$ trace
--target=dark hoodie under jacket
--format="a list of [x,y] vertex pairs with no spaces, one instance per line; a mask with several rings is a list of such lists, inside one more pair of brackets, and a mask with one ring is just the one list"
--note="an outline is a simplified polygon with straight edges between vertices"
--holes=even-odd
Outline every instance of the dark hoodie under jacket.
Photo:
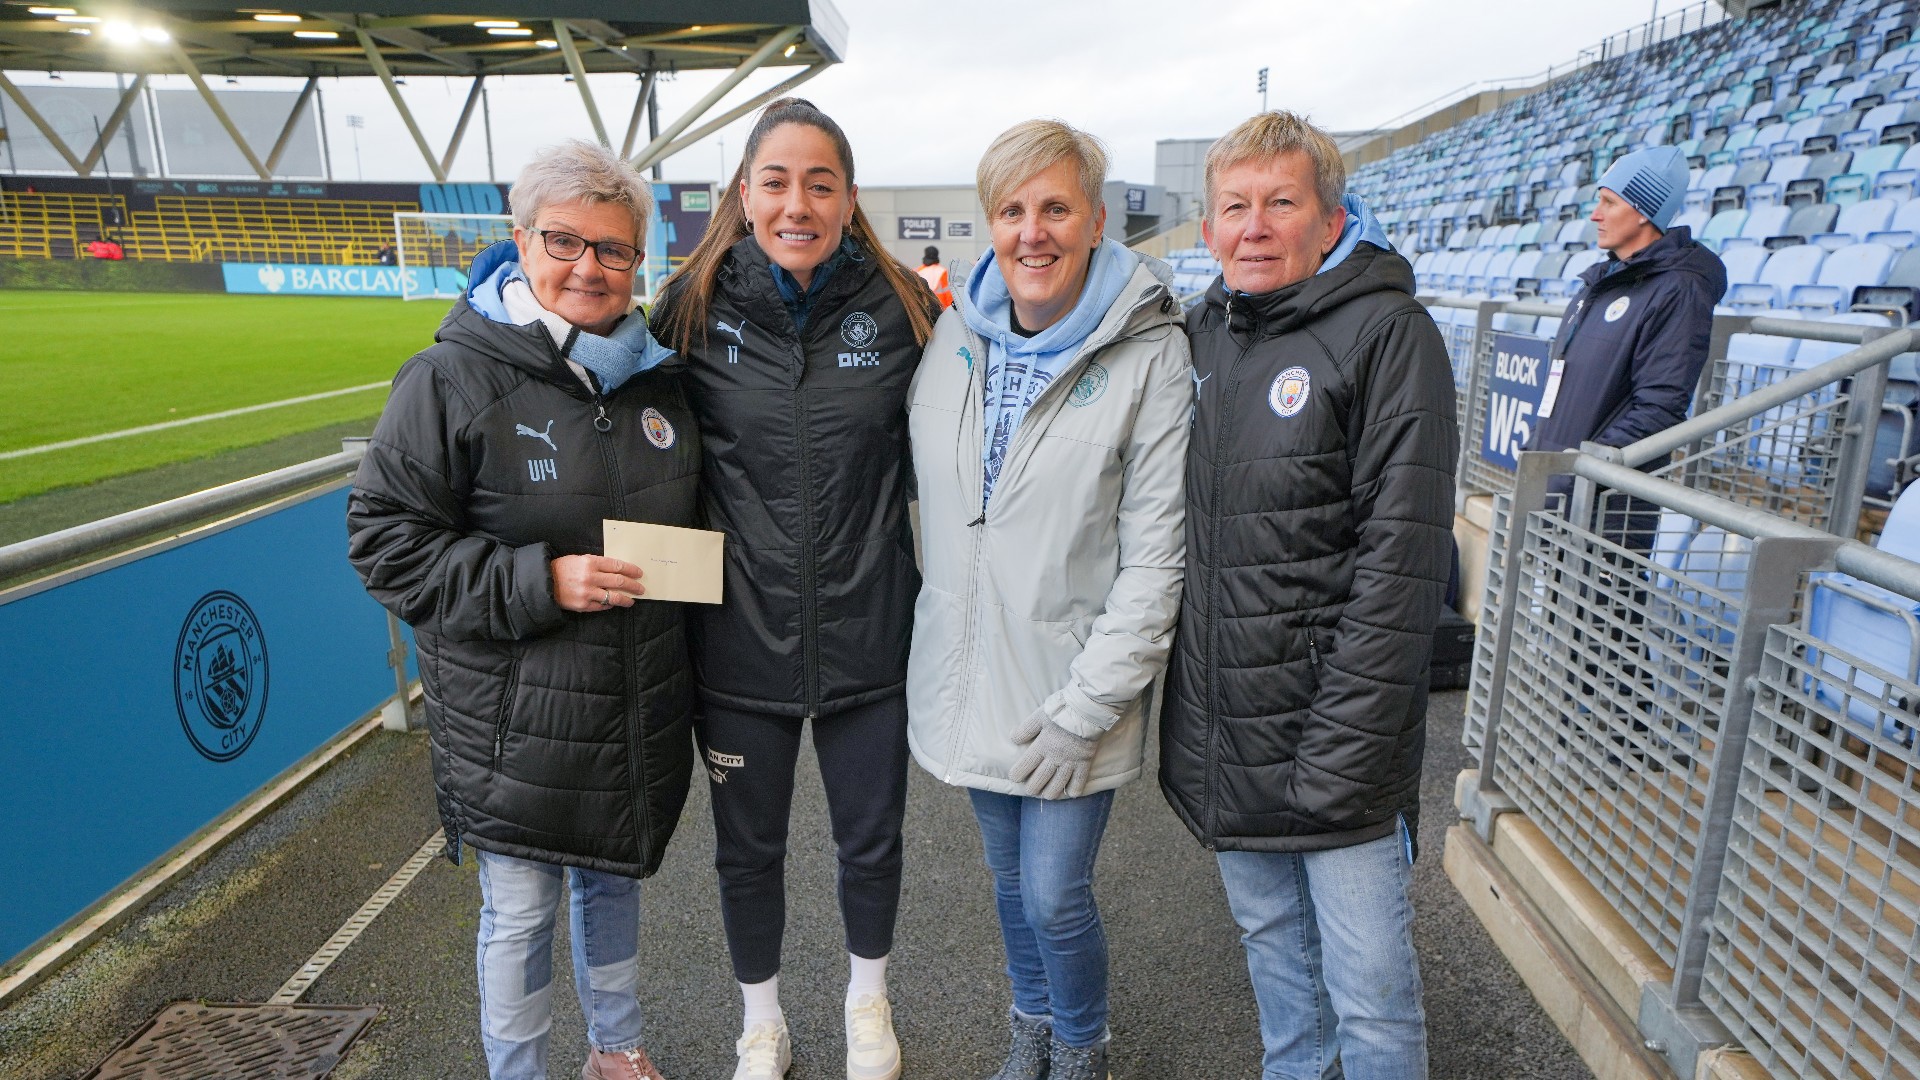
[[[1541,424],[1529,449],[1553,451],[1577,448],[1584,440],[1620,448],[1684,421],[1709,351],[1714,308],[1727,289],[1725,266],[1712,251],[1692,240],[1688,226],[1673,228],[1625,262],[1611,257],[1581,273],[1584,286],[1569,305],[1552,353],[1565,361],[1564,377],[1551,413]],[[1664,458],[1642,467],[1650,471],[1665,464]]]
[[455,860],[462,842],[491,852],[640,878],[656,871],[685,802],[692,761],[690,725],[694,699],[681,604],[649,601],[601,612],[577,613],[560,609],[552,594],[549,561],[564,555],[602,553],[603,518],[689,526],[697,520],[699,440],[679,374],[664,368],[638,374],[607,396],[594,395],[565,364],[543,326],[494,323],[460,299],[440,326],[435,344],[403,364],[349,496],[349,557],[373,597],[414,628],[439,808]]
[[1187,472],[1187,581],[1161,721],[1163,792],[1191,832],[1211,849],[1279,852],[1325,850],[1387,836],[1403,814],[1415,825],[1423,747],[1431,640],[1450,569],[1457,431],[1450,366],[1442,337],[1414,296],[1412,269],[1402,256],[1363,242],[1339,265],[1267,295],[1229,294],[1218,279],[1188,320],[1198,392]]
[[[796,327],[758,243],[749,236],[733,246],[722,264],[703,330],[686,352],[692,404],[702,429],[705,460],[703,499],[710,527],[726,533],[724,604],[693,611],[694,657],[702,698],[725,707],[790,716],[825,716],[902,693],[919,579],[906,509],[912,482],[907,430],[906,394],[922,353],[902,304],[871,255],[843,260],[812,300],[804,331]],[[655,328],[667,326],[676,298],[671,288],[652,315]],[[937,317],[937,304],[922,286],[922,299]]]

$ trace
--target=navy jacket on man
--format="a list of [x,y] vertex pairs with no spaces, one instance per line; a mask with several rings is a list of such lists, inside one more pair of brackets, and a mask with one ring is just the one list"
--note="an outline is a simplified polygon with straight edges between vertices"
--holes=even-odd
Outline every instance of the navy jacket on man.
[[1707,359],[1714,307],[1727,289],[1726,270],[1717,255],[1692,239],[1688,226],[1673,227],[1629,260],[1610,257],[1581,274],[1584,287],[1571,302],[1552,352],[1565,360],[1564,376],[1550,415],[1540,423],[1530,449],[1552,451],[1577,448],[1584,440],[1619,448],[1682,422],[1688,414],[1696,384]]

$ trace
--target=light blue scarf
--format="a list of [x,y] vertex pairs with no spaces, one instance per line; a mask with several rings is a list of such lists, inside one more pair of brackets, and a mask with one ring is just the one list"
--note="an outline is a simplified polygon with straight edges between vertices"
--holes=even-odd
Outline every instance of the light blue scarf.
[[511,286],[527,287],[517,248],[511,241],[501,241],[480,252],[468,277],[472,284],[467,297],[471,306],[491,321],[518,326],[534,320],[544,324],[564,356],[593,374],[603,393],[610,393],[637,374],[655,368],[675,353],[658,343],[649,332],[644,318],[625,317],[610,336],[593,335],[568,325],[558,315],[542,310],[532,319],[515,318],[509,311],[508,291]]
[[1136,252],[1108,238],[1094,252],[1085,286],[1075,306],[1062,319],[1029,338],[1012,332],[1012,300],[995,258],[981,258],[968,278],[963,314],[969,327],[989,343],[984,386],[985,427],[982,451],[984,507],[995,487],[1015,432],[1035,401],[1078,352],[1124,290],[1140,260]]

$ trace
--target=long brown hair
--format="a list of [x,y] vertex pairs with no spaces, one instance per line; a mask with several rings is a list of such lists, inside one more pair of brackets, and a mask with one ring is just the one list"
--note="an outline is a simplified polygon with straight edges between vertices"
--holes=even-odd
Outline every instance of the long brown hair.
[[[840,126],[806,99],[788,97],[770,103],[756,121],[747,140],[739,164],[693,254],[667,280],[661,290],[670,297],[664,331],[670,345],[684,354],[697,342],[704,345],[707,334],[707,318],[720,268],[730,247],[750,232],[739,190],[750,172],[764,137],[777,126],[789,123],[805,124],[823,132],[832,140],[850,188],[854,183],[853,158],[849,142]],[[873,259],[906,310],[917,343],[924,345],[932,334],[933,320],[926,302],[928,298],[925,282],[885,250],[857,201],[847,233],[867,257]]]

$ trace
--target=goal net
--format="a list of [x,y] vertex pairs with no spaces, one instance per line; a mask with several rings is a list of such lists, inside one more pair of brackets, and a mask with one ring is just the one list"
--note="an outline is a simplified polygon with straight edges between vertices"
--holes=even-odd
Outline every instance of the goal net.
[[404,299],[451,299],[464,294],[467,286],[467,272],[477,254],[492,244],[512,237],[512,217],[496,215],[395,212],[395,248]]

